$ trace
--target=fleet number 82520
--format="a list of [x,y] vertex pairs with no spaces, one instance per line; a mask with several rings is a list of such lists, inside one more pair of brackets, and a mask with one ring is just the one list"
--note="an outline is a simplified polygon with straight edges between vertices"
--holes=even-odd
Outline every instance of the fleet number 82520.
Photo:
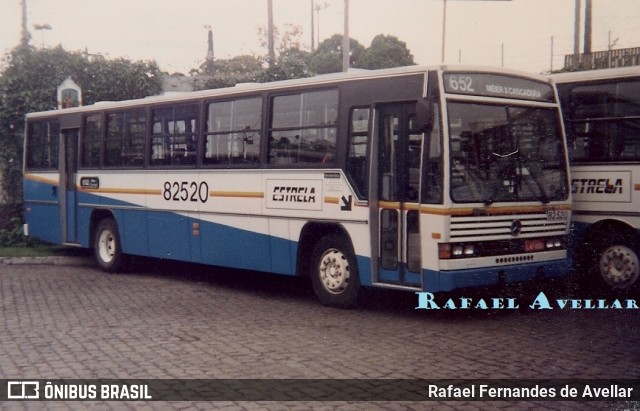
[[188,181],[175,182],[165,181],[163,189],[163,198],[168,201],[185,201],[206,203],[209,196],[209,189],[208,184],[204,181],[200,182]]

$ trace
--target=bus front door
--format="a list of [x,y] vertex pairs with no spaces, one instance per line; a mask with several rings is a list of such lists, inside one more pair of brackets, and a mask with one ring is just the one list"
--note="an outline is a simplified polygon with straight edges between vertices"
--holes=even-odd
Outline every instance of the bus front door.
[[374,225],[378,239],[377,282],[404,286],[421,287],[421,246],[419,226],[420,212],[419,207],[421,158],[423,139],[423,134],[412,131],[411,123],[415,116],[415,103],[387,105],[380,108],[377,115],[378,153],[377,190],[378,194],[377,221]]
[[60,178],[59,187],[59,194],[62,237],[62,243],[73,244],[77,243],[76,211],[77,207],[76,190],[77,157],[78,153],[78,140],[79,130],[74,128],[61,131],[62,135],[61,158],[59,169]]

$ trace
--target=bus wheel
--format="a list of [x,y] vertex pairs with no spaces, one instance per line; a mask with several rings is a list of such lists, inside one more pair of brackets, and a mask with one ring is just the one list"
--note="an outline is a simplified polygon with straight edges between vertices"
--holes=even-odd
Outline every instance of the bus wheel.
[[102,219],[98,225],[95,232],[94,243],[94,252],[95,258],[99,266],[105,271],[113,273],[120,269],[122,264],[122,256],[119,236],[117,226],[114,219]]
[[355,257],[348,242],[338,235],[326,235],[314,247],[311,258],[311,279],[314,291],[322,304],[339,308],[348,308],[353,306],[357,303],[360,285],[359,276]]
[[597,268],[601,279],[612,290],[628,290],[637,285],[640,274],[640,266],[638,254],[630,244],[623,240],[619,240],[604,248],[598,255],[598,264]]

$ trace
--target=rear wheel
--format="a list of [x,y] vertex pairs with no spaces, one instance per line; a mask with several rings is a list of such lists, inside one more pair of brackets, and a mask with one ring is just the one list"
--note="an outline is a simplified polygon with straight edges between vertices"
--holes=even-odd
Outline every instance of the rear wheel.
[[350,245],[344,238],[338,235],[332,234],[324,237],[316,244],[312,252],[310,270],[311,280],[315,294],[324,305],[342,308],[353,307],[357,302],[360,289],[360,283],[357,265],[354,254]]
[[119,235],[115,220],[110,218],[101,220],[95,231],[94,242],[94,254],[96,261],[101,268],[106,271],[112,273],[121,269],[123,260]]

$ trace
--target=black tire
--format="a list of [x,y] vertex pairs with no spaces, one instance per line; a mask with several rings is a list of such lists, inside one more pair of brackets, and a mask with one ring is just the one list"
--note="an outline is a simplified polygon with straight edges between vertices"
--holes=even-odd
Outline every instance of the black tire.
[[585,268],[588,275],[587,281],[591,285],[589,288],[596,290],[603,287],[605,291],[624,292],[637,289],[640,283],[640,265],[638,251],[638,245],[624,236],[619,235],[613,237],[603,244],[599,244],[595,249],[596,252],[590,256],[585,256],[588,264]]
[[331,234],[324,237],[315,245],[311,255],[309,273],[315,294],[323,305],[339,308],[349,308],[357,305],[360,289],[360,285],[358,269],[354,253],[350,244],[342,236]]
[[122,269],[123,259],[118,229],[115,220],[108,218],[100,221],[96,228],[94,236],[94,256],[97,263],[103,270],[110,273],[114,273]]

